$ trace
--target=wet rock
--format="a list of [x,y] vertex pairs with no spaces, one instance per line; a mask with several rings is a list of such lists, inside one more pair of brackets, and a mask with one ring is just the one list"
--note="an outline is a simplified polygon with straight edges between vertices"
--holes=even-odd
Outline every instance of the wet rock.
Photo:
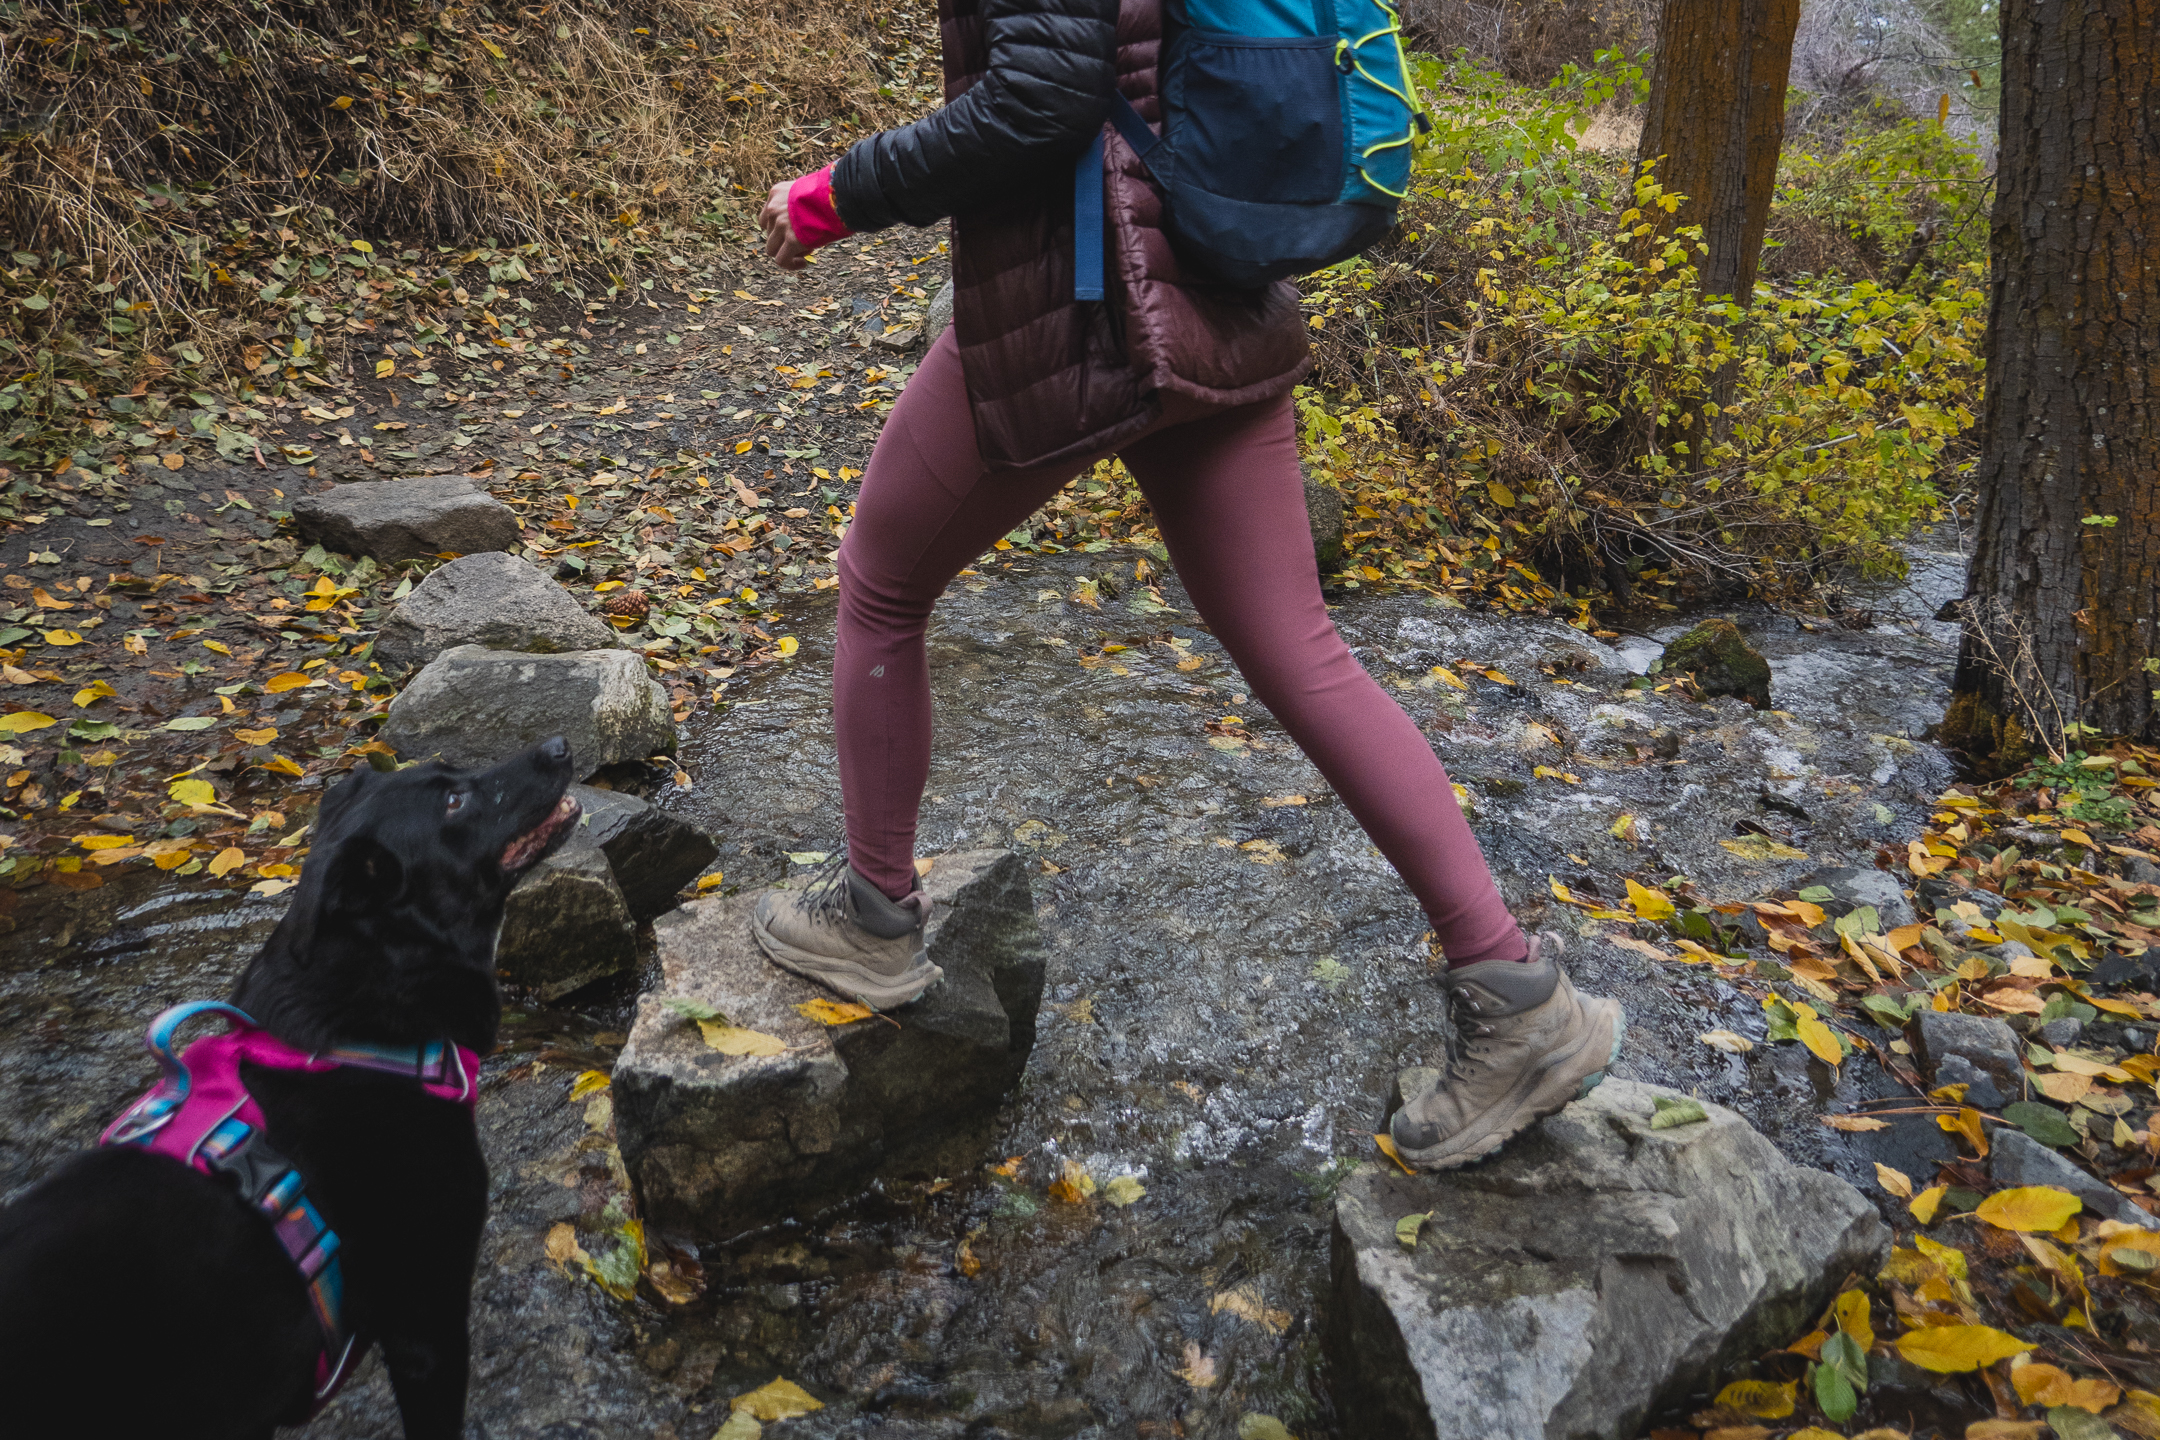
[[1998,1086],[1994,1077],[1978,1068],[1965,1055],[1953,1053],[1945,1056],[1935,1067],[1933,1081],[1937,1087],[1963,1083],[1968,1087],[1962,1103],[1984,1109],[1997,1110],[2018,1096],[2018,1092],[2004,1093]]
[[[1337,1192],[1333,1242],[1335,1359],[1347,1382],[1336,1389],[1352,1433],[1452,1440],[1631,1437],[1651,1408],[1705,1389],[1725,1367],[1803,1329],[1851,1270],[1872,1274],[1891,1241],[1869,1202],[1836,1176],[1792,1164],[1733,1111],[1706,1104],[1707,1120],[1653,1131],[1654,1099],[1679,1092],[1616,1079],[1523,1134],[1489,1163],[1432,1178],[1364,1165]],[[1397,1221],[1431,1211],[1413,1252],[1398,1242]]]
[[664,690],[648,676],[642,656],[626,650],[588,651],[557,655],[533,655],[493,651],[467,644],[442,653],[417,674],[393,703],[381,736],[406,760],[438,757],[457,765],[491,764],[555,734],[568,740],[581,778],[620,761],[674,752],[676,735]]
[[[641,997],[632,1033],[614,1073],[615,1114],[622,1156],[639,1189],[648,1224],[729,1235],[804,1205],[850,1192],[866,1175],[961,1147],[973,1161],[974,1132],[1016,1082],[1033,1044],[1044,962],[1025,863],[1006,851],[976,851],[940,857],[924,883],[937,908],[928,936],[929,956],[946,974],[921,1000],[892,1014],[829,1028],[797,1012],[803,1002],[837,997],[768,963],[748,929],[754,895],[694,901],[654,924],[662,973],[661,994]],[[763,1058],[722,1055],[703,1044],[698,1028],[662,1004],[662,996],[697,999],[716,1006],[737,1025],[779,1038],[789,1049]]]
[[1838,867],[1818,871],[1795,882],[1795,889],[1827,888],[1835,898],[1824,904],[1825,912],[1838,919],[1863,905],[1876,909],[1884,931],[1915,922],[1917,915],[1896,877],[1889,872],[1869,867]]
[[890,353],[903,354],[913,351],[922,341],[922,331],[913,327],[905,327],[876,335],[871,338],[873,348]]
[[933,346],[952,321],[954,297],[954,284],[949,278],[935,294],[929,304],[922,332],[925,347]]
[[1332,574],[1340,568],[1343,553],[1345,518],[1343,498],[1339,490],[1313,478],[1308,472],[1304,478],[1304,494],[1317,562],[1323,576]]
[[586,815],[571,843],[594,845],[605,854],[633,919],[643,922],[672,907],[677,893],[717,858],[718,844],[703,830],[635,796],[579,785],[570,788]]
[[1965,1062],[1970,1069],[1991,1078],[1999,1093],[2012,1100],[2024,1097],[2024,1072],[2019,1037],[2005,1021],[1996,1018],[1922,1009],[1917,1016],[1920,1055],[1940,1083],[1952,1083],[1965,1076],[1962,1069],[1946,1080],[1941,1068],[1954,1057]]
[[603,977],[629,968],[637,962],[636,925],[603,852],[589,841],[564,843],[518,882],[509,895],[497,951],[497,970],[512,983],[532,990],[548,1002]]
[[2054,1186],[2077,1196],[2089,1212],[2124,1223],[2160,1230],[2160,1218],[2130,1201],[2127,1197],[2091,1175],[2056,1150],[2018,1130],[2005,1126],[1991,1130],[1990,1176],[1998,1186]]
[[2073,1016],[2064,1016],[2047,1022],[2039,1027],[2039,1036],[2049,1047],[2066,1048],[2076,1043],[2084,1028],[2084,1022]]
[[1665,673],[1691,673],[1705,696],[1734,695],[1758,709],[1770,709],[1771,668],[1767,660],[1748,644],[1738,627],[1726,619],[1708,619],[1667,645],[1661,657]]
[[374,657],[387,666],[425,665],[447,649],[469,644],[492,650],[549,653],[611,649],[619,644],[616,633],[526,559],[498,552],[466,555],[430,573],[384,620],[375,643]]
[[464,477],[443,476],[336,485],[323,493],[299,497],[293,504],[293,520],[302,537],[335,551],[393,561],[450,552],[462,555],[506,549],[520,539],[514,512]]

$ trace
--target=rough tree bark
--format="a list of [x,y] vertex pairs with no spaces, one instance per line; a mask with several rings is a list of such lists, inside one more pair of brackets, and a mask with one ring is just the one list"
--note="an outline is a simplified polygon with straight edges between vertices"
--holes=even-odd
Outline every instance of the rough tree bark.
[[1752,291],[1775,183],[1792,49],[1799,16],[1799,0],[1667,0],[1661,12],[1648,108],[1638,151],[1638,166],[1655,163],[1655,175],[1665,191],[1689,197],[1677,213],[1648,216],[1666,229],[1700,224],[1708,251],[1697,271],[1703,293],[1740,296],[1743,305]]
[[2105,734],[2155,738],[2158,718],[2144,661],[2160,652],[2160,310],[2160,0],[2007,0],[2003,12],[2001,147],[1991,233],[1991,285],[1976,550],[1967,589],[1966,630],[1945,735],[1974,754],[2015,761],[2034,748],[2061,744],[2063,721],[2093,726]]

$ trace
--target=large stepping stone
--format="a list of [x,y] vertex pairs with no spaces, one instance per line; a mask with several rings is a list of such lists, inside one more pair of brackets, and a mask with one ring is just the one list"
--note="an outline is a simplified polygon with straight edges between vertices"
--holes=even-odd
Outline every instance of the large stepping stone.
[[470,644],[493,650],[556,653],[617,648],[619,637],[606,623],[583,608],[561,585],[521,557],[493,551],[462,556],[432,572],[384,619],[374,644],[373,657],[387,667],[423,666],[448,649]]
[[577,775],[583,778],[612,763],[674,752],[678,740],[664,689],[649,676],[642,656],[627,650],[586,651],[560,655],[533,655],[463,646],[445,652],[419,671],[393,703],[380,736],[406,761],[439,758],[462,767],[490,765],[554,735],[562,735],[571,746]]
[[450,553],[458,555],[505,550],[520,539],[515,513],[465,477],[442,476],[346,484],[294,500],[292,516],[301,536],[336,552],[367,556],[385,562]]
[[[612,1091],[620,1150],[649,1225],[725,1237],[795,1210],[849,1194],[870,1174],[919,1166],[934,1171],[971,1162],[985,1122],[1018,1079],[1033,1044],[1045,966],[1025,863],[1006,851],[979,851],[939,857],[924,884],[936,907],[928,936],[929,955],[946,973],[921,999],[890,1014],[827,1027],[796,1007],[840,998],[769,963],[748,928],[754,895],[695,901],[661,918],[654,926],[662,973],[660,993],[641,996],[632,1033],[614,1070]],[[663,1003],[669,996],[716,1006],[735,1026],[776,1037],[787,1049],[765,1056],[725,1055],[705,1044],[699,1026]]]
[[[1685,1098],[1663,1087],[1613,1080],[1512,1140],[1495,1158],[1468,1170],[1412,1178],[1393,1166],[1363,1165],[1337,1191],[1332,1258],[1335,1296],[1329,1341],[1344,1381],[1335,1388],[1352,1434],[1436,1440],[1618,1440],[1635,1435],[1651,1408],[1709,1388],[1733,1365],[1797,1338],[1851,1273],[1875,1274],[1892,1239],[1867,1199],[1834,1175],[1793,1165],[1735,1112],[1705,1103],[1706,1120],[1653,1130],[1655,1100]],[[1398,1221],[1430,1211],[1413,1251],[1398,1240]]]

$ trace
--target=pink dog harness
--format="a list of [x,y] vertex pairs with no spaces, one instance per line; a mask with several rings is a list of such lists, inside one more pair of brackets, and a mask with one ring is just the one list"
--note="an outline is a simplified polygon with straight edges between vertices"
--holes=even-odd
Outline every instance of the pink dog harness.
[[[429,1094],[473,1109],[478,1058],[473,1051],[441,1041],[412,1047],[350,1045],[307,1054],[263,1031],[247,1014],[224,1002],[198,1001],[172,1006],[153,1019],[144,1041],[164,1072],[158,1084],[132,1104],[100,1137],[100,1145],[134,1145],[234,1183],[242,1200],[263,1213],[306,1282],[321,1341],[316,1367],[314,1407],[318,1411],[344,1382],[356,1357],[354,1338],[345,1319],[339,1239],[305,1194],[302,1173],[267,1145],[263,1113],[240,1080],[242,1061],[268,1068],[320,1073],[348,1065],[418,1079]],[[236,1027],[226,1033],[198,1040],[177,1056],[172,1048],[175,1032],[188,1020],[211,1012],[225,1016]]]

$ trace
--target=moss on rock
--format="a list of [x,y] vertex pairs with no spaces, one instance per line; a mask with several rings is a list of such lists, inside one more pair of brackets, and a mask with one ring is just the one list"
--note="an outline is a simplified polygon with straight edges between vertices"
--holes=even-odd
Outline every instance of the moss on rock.
[[1748,644],[1739,628],[1727,619],[1711,619],[1703,622],[1667,646],[1662,657],[1662,670],[1667,673],[1690,673],[1704,696],[1736,695],[1758,709],[1770,708],[1771,669],[1766,659]]

